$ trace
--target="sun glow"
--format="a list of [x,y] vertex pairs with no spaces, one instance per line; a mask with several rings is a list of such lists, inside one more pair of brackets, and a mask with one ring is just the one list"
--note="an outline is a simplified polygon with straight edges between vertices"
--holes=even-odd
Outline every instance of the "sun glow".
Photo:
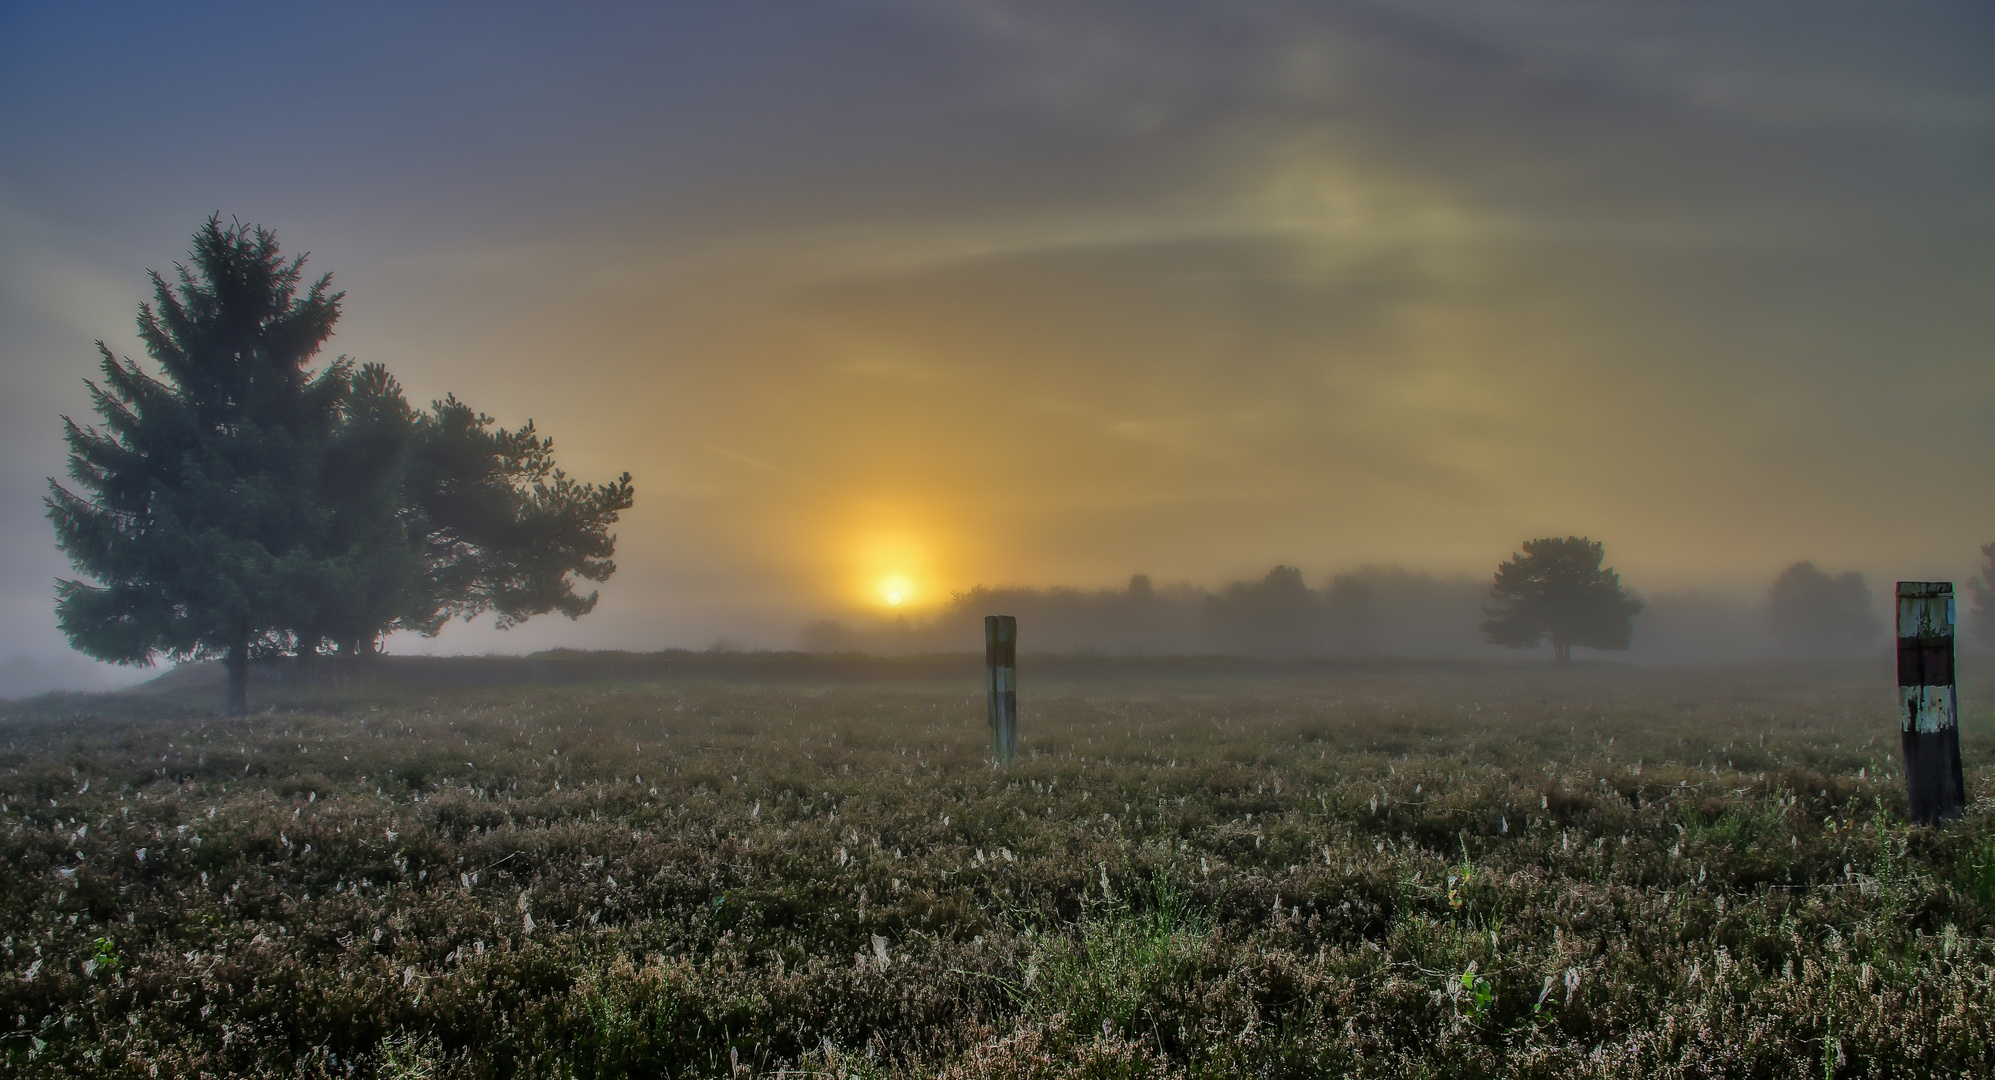
[[846,602],[878,614],[904,615],[927,610],[936,595],[947,595],[946,589],[938,583],[946,580],[932,561],[932,539],[923,532],[898,522],[885,526],[870,523],[854,528],[845,554],[851,574],[847,585]]
[[913,598],[915,591],[912,581],[904,575],[890,575],[878,581],[877,590],[880,599],[889,606],[900,606]]

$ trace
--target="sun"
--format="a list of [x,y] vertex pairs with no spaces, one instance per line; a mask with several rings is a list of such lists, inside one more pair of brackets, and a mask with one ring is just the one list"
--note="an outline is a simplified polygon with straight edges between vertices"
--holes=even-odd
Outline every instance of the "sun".
[[931,559],[929,540],[911,530],[883,528],[859,533],[853,537],[849,555],[851,571],[846,599],[861,609],[892,619],[910,617],[917,612],[928,613],[938,597],[947,597]]
[[899,607],[912,600],[915,594],[914,584],[908,576],[895,574],[887,576],[878,581],[876,586],[878,599],[891,607]]

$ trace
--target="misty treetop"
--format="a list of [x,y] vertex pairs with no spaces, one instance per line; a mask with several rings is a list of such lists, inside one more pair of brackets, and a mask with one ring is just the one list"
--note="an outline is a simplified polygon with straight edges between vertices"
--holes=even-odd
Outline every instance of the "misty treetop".
[[1632,642],[1632,619],[1644,606],[1624,590],[1613,568],[1603,568],[1604,544],[1581,537],[1546,538],[1525,541],[1522,552],[1498,565],[1481,628],[1491,643],[1522,650],[1550,642],[1557,660],[1570,660],[1572,647],[1625,652]]
[[1768,599],[1768,624],[1775,639],[1786,651],[1808,653],[1849,653],[1873,645],[1883,633],[1884,625],[1873,610],[1873,595],[1861,573],[1850,571],[1833,577],[1806,560],[1793,564],[1778,577],[1770,589]]
[[1279,655],[1285,652],[1305,653],[1319,651],[1328,612],[1305,582],[1301,571],[1293,566],[1276,565],[1260,581],[1231,583],[1216,595],[1207,598],[1203,615],[1206,626],[1215,639],[1236,644],[1240,651],[1260,655]]
[[83,577],[57,583],[57,619],[75,648],[118,664],[221,656],[230,670],[230,709],[245,710],[248,663],[257,657],[328,652],[371,653],[383,632],[404,629],[434,635],[448,618],[494,612],[503,626],[552,610],[579,618],[597,599],[574,592],[575,578],[600,582],[614,571],[612,526],[634,497],[628,473],[604,485],[576,482],[555,466],[552,443],[528,424],[512,432],[453,397],[413,410],[386,369],[337,359],[315,371],[309,366],[333,331],[344,294],[331,291],[329,274],[303,285],[304,256],[284,260],[273,232],[207,219],[173,282],[153,272],[154,301],[140,306],[138,332],[158,374],[98,343],[104,380],[88,384],[100,424],[85,428],[64,416],[74,490],[50,479],[47,509],[60,545]]

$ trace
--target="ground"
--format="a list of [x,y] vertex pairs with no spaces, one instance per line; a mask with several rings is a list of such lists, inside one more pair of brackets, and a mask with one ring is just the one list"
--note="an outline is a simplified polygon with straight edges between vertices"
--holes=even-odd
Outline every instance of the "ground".
[[1021,663],[1021,758],[1005,769],[989,763],[980,673],[972,662],[625,665],[595,683],[525,685],[548,674],[492,664],[478,679],[320,678],[257,686],[265,712],[225,720],[200,682],[112,696],[46,698],[0,707],[0,1056],[16,1076],[1574,1076],[1809,1077],[1988,1075],[1995,1048],[1995,719],[1970,667],[1963,732],[1972,807],[1942,830],[1907,826],[1889,662],[1660,670],[1611,665]]

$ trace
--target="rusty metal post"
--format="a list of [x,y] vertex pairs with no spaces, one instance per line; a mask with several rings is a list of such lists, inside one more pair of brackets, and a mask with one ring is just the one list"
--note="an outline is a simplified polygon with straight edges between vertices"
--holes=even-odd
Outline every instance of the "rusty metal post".
[[1934,824],[1963,813],[1965,791],[1958,732],[1958,705],[1954,664],[1955,601],[1952,582],[1901,581],[1897,583],[1897,648],[1901,709],[1901,725],[1910,818],[1918,824]]
[[992,615],[985,618],[988,707],[993,759],[1007,765],[1015,759],[1017,748],[1017,704],[1016,659],[1017,625],[1015,617],[1007,615]]

